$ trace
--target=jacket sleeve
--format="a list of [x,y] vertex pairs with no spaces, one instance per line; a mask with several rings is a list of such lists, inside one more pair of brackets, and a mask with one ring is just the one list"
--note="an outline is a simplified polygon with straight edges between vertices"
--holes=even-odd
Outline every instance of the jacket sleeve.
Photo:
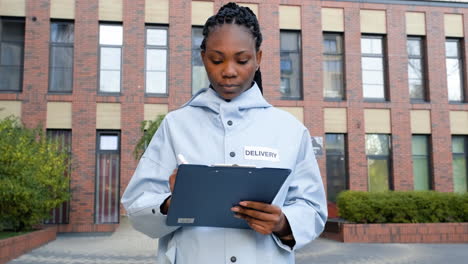
[[327,206],[324,188],[319,169],[313,150],[310,136],[307,130],[305,130],[302,139],[295,168],[293,172],[293,177],[289,186],[285,201],[282,210],[288,220],[296,243],[292,249],[284,244],[275,236],[273,236],[277,244],[282,248],[289,251],[297,249],[302,247],[319,236],[323,230],[327,219]]
[[158,238],[167,235],[179,227],[166,226],[166,219],[168,217],[160,212],[160,206],[170,194],[169,177],[177,165],[166,117],[156,132],[141,159],[122,197],[121,201],[125,209],[132,225],[135,229],[153,238]]

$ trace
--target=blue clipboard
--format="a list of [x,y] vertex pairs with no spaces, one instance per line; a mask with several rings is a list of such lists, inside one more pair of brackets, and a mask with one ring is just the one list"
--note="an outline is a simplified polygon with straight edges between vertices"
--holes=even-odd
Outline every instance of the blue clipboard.
[[284,183],[291,171],[290,169],[274,168],[259,168],[235,166],[209,166],[201,165],[183,164],[179,166],[166,224],[170,226],[203,226],[248,229],[250,228],[243,219],[235,218],[231,209],[234,205],[238,205],[240,201],[255,201],[267,203],[271,203]]

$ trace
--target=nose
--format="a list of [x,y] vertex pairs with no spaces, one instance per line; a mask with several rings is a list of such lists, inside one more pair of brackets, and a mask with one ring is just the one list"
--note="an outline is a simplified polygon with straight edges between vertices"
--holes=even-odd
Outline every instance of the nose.
[[237,72],[234,63],[228,62],[226,64],[225,62],[225,67],[223,69],[222,74],[223,78],[233,78],[237,76]]

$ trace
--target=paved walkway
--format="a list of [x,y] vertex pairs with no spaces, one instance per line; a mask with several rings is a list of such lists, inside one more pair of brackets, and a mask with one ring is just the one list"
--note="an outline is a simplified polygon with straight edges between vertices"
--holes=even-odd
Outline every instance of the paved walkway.
[[[56,240],[16,259],[7,264],[87,264],[94,263],[105,264],[109,263],[116,264],[157,264],[154,259],[157,245],[157,241],[149,238],[133,230],[124,217],[119,229],[111,234],[98,234],[94,233],[80,234],[59,234]],[[346,244],[324,239],[318,239],[296,253],[296,264],[313,264],[317,263],[324,264],[466,264],[468,259],[468,244]]]

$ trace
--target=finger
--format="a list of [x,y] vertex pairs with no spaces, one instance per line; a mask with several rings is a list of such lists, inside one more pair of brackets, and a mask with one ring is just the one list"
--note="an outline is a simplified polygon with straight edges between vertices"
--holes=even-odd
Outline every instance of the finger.
[[266,230],[271,233],[276,225],[276,223],[272,221],[265,221],[250,217],[250,216],[242,214],[236,213],[234,216],[237,218],[245,220],[249,225],[251,224],[255,224],[262,227],[265,231]]
[[251,228],[257,232],[261,234],[266,235],[271,234],[271,231],[268,230],[268,228],[266,228],[263,226],[256,223],[248,223]]
[[178,169],[175,169],[171,175],[170,174],[169,180],[170,188],[171,192],[173,192],[176,178],[177,173]]
[[262,221],[251,217],[249,216],[236,213],[234,217],[245,220],[250,227],[256,231],[263,234],[271,234],[273,231],[275,224],[271,222]]
[[281,214],[281,210],[278,206],[260,202],[250,201],[243,201],[239,203],[241,206],[250,208],[261,211],[273,214]]
[[257,219],[263,221],[276,222],[280,220],[279,217],[281,216],[275,214],[267,213],[256,210],[251,209],[238,206],[236,206],[230,209],[233,210],[231,211],[248,216],[252,218]]

